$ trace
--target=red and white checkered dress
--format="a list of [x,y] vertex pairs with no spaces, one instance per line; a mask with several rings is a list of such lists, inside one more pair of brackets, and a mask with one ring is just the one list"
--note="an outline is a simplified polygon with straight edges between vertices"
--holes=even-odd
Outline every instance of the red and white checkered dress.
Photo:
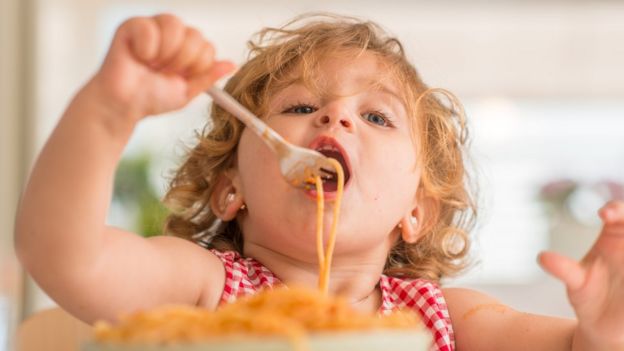
[[[409,308],[418,312],[423,322],[432,333],[434,337],[434,344],[430,350],[435,351],[450,351],[455,349],[453,329],[445,300],[438,285],[430,281],[421,279],[403,279],[382,275],[379,284],[382,296],[382,303],[378,313],[387,314],[398,308]],[[282,283],[273,273],[260,263],[252,258],[243,258],[235,251],[220,252],[216,250],[210,250],[222,260],[225,268],[225,284],[220,303],[232,303],[240,296],[251,295],[265,288],[271,288]]]

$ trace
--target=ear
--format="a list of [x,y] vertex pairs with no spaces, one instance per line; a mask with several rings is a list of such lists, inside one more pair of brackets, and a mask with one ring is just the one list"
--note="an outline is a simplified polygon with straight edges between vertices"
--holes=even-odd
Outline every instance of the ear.
[[404,241],[411,244],[416,243],[421,236],[420,223],[418,219],[419,217],[418,209],[414,209],[400,219],[399,228],[401,232],[401,236]]
[[423,195],[424,191],[419,191],[417,197],[416,205],[402,217],[399,223],[399,228],[401,232],[401,236],[404,241],[410,244],[416,243],[419,239],[420,240],[430,227],[437,217],[437,201],[434,199]]
[[213,191],[210,198],[210,206],[213,213],[223,221],[230,221],[236,218],[239,211],[244,205],[244,200],[237,172],[234,169],[223,173],[217,177],[217,180]]

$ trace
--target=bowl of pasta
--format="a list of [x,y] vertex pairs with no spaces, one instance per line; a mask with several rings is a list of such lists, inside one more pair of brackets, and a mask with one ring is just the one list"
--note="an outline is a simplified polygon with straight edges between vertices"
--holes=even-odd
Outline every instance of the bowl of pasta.
[[343,350],[376,351],[391,349],[397,351],[405,350],[416,351],[429,349],[432,338],[415,313],[408,311],[397,311],[388,315],[369,315],[354,310],[346,300],[329,296],[313,290],[286,288],[278,288],[247,297],[213,311],[193,307],[167,306],[147,311],[138,312],[121,318],[117,324],[97,323],[94,328],[94,340],[83,347],[83,351],[230,351],[238,350],[273,351],[321,351]]

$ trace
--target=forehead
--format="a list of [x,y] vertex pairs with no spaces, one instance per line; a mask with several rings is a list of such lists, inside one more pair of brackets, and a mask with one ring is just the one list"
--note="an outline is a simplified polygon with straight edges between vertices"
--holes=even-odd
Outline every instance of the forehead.
[[372,52],[353,49],[348,49],[337,52],[312,55],[300,58],[298,64],[293,66],[278,83],[274,85],[272,91],[276,93],[291,85],[301,85],[314,94],[321,97],[349,96],[367,91],[378,91],[389,95],[399,100],[405,106],[402,90],[402,85],[397,76],[397,72],[391,66],[386,59]]

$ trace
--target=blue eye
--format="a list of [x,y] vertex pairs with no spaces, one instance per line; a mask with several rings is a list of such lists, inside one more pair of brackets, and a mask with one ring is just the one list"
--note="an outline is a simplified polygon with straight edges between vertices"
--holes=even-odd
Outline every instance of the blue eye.
[[284,113],[305,114],[309,114],[313,113],[317,111],[317,108],[314,106],[306,104],[299,104],[291,106],[284,110]]
[[390,122],[388,118],[381,113],[377,112],[367,112],[362,115],[363,118],[367,121],[374,124],[382,126],[390,126]]

